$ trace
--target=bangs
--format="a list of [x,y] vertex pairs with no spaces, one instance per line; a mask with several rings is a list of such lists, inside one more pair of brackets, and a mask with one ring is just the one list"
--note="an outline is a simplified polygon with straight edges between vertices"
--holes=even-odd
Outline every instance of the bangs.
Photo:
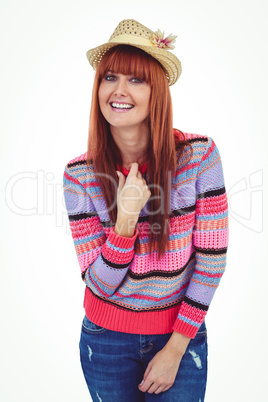
[[133,75],[139,78],[144,80],[151,85],[153,81],[153,77],[155,70],[159,70],[159,67],[163,72],[163,70],[159,62],[151,56],[142,50],[138,48],[132,46],[124,45],[118,45],[108,50],[101,60],[98,69],[100,80],[106,75],[109,70],[115,73],[127,75]]

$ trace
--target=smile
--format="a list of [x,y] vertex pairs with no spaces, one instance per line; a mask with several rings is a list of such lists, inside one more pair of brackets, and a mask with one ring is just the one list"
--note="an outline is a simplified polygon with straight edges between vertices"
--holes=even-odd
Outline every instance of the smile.
[[120,109],[131,109],[135,106],[130,104],[124,103],[120,103],[112,102],[111,105],[113,108]]

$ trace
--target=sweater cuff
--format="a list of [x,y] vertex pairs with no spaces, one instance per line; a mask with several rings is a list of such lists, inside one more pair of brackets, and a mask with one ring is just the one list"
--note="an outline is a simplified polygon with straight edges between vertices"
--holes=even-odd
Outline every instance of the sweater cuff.
[[122,248],[128,249],[134,246],[134,244],[138,234],[138,230],[136,228],[134,234],[132,237],[125,237],[118,234],[114,231],[115,227],[113,227],[110,232],[108,238],[111,243],[117,247]]
[[136,239],[138,235],[138,231],[136,228],[133,237],[127,237],[121,236],[114,232],[114,226],[110,232],[106,242],[102,248],[102,256],[106,264],[115,268],[125,268],[129,265],[133,258],[134,254],[134,244]]
[[193,339],[198,331],[199,329],[199,327],[194,326],[182,320],[178,319],[177,319],[172,329],[175,331],[180,333]]

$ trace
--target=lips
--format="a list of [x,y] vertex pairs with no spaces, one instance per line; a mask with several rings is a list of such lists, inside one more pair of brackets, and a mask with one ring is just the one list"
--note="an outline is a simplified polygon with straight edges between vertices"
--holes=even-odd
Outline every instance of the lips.
[[129,110],[133,108],[134,106],[134,105],[127,103],[121,103],[115,102],[111,102],[110,104],[113,109],[120,110]]

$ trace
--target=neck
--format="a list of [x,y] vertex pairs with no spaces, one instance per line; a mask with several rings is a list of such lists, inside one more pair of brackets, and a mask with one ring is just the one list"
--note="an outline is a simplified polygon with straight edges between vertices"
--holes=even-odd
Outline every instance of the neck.
[[121,128],[110,126],[111,133],[115,142],[119,149],[121,153],[123,162],[123,166],[129,170],[131,163],[136,162],[139,164],[141,164],[145,162],[148,147],[149,137],[149,131],[147,125],[142,127],[137,130],[136,128]]

